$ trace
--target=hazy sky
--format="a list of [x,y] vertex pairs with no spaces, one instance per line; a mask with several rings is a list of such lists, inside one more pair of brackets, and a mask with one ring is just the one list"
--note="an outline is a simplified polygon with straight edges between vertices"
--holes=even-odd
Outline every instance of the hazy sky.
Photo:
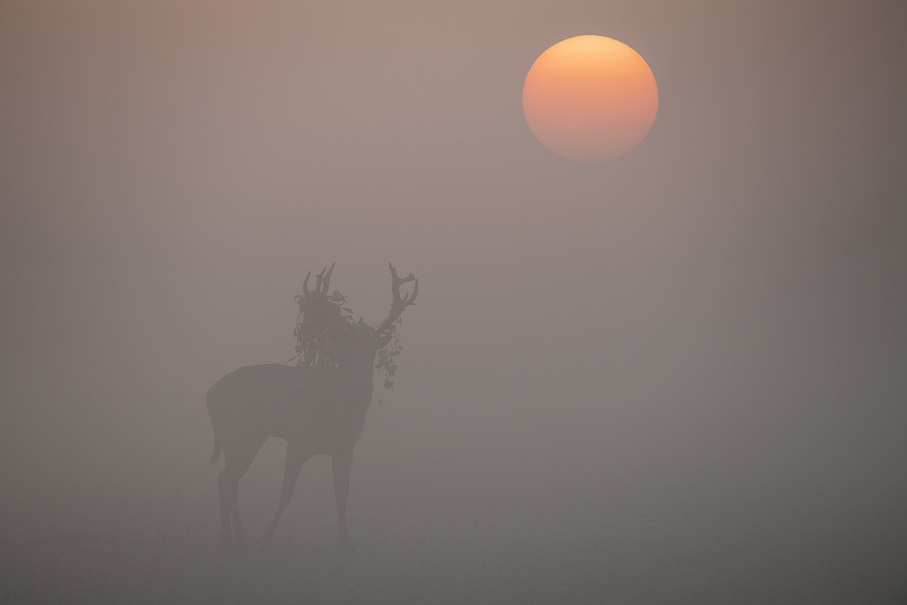
[[[283,362],[293,354],[294,297],[307,271],[337,260],[334,284],[349,296],[355,312],[378,322],[390,305],[388,261],[420,277],[420,304],[406,311],[400,371],[389,402],[372,410],[361,447],[372,460],[393,454],[394,465],[434,464],[471,485],[478,465],[538,489],[571,490],[570,476],[659,490],[746,475],[753,491],[848,485],[871,502],[902,502],[907,449],[903,444],[907,382],[907,183],[905,177],[907,14],[903,1],[670,1],[320,2],[256,1],[60,2],[5,0],[0,7],[0,237],[4,474],[23,482],[90,476],[89,491],[112,476],[130,476],[135,484],[209,480],[206,462],[211,436],[203,405],[205,391],[218,377],[243,364]],[[658,82],[660,101],[655,127],[636,150],[612,162],[585,166],[555,156],[536,141],[521,116],[522,80],[537,55],[561,39],[590,32],[627,42],[647,60]]]

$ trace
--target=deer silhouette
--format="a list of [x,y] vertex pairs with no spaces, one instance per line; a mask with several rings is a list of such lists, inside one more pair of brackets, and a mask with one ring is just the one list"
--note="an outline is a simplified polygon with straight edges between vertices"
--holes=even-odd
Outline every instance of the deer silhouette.
[[[411,274],[401,279],[393,266],[389,264],[392,277],[392,304],[388,317],[374,329],[361,320],[342,342],[336,367],[293,366],[277,364],[246,366],[229,373],[214,384],[207,393],[207,404],[215,439],[211,462],[217,462],[223,450],[226,464],[217,477],[220,511],[220,547],[225,550],[248,550],[249,546],[238,511],[238,484],[265,441],[272,436],[285,440],[287,444],[283,483],[276,511],[260,542],[266,550],[270,545],[280,517],[292,498],[298,476],[304,462],[314,455],[331,455],[340,545],[343,551],[351,551],[346,510],[354,448],[363,430],[366,412],[373,396],[373,377],[377,352],[390,342],[401,313],[414,302],[418,293],[418,280]],[[314,291],[308,288],[309,274],[303,285],[304,297],[327,297],[333,264],[330,271],[319,273]],[[401,297],[400,286],[414,281],[413,292]]]

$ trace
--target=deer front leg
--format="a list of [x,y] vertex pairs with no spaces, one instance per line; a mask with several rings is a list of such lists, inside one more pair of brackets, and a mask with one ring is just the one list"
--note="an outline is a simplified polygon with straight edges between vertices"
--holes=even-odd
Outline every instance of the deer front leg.
[[292,498],[297,480],[303,464],[308,457],[301,445],[290,442],[287,446],[285,466],[283,481],[277,509],[270,524],[260,540],[262,551],[270,548],[275,531],[280,518]]
[[346,507],[349,491],[349,486],[352,458],[352,451],[332,455],[332,465],[334,489],[338,520],[339,539],[341,551],[348,553],[352,551],[352,546],[349,538]]

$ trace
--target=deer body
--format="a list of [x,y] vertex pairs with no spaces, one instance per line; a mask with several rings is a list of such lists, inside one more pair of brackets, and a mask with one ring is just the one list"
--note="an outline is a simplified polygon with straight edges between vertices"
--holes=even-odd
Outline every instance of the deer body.
[[371,387],[356,394],[339,380],[316,376],[313,368],[273,364],[241,367],[220,379],[208,392],[208,406],[214,426],[217,448],[231,445],[251,434],[278,437],[288,442],[301,443],[313,455],[329,455],[352,448],[361,434],[364,424],[364,418],[372,396]]
[[[272,436],[288,441],[283,482],[277,510],[262,539],[264,548],[269,546],[281,515],[292,498],[297,478],[305,460],[314,455],[332,456],[332,467],[341,549],[350,550],[346,510],[353,450],[363,430],[366,412],[372,399],[375,358],[378,350],[388,342],[401,312],[415,301],[418,283],[411,294],[404,298],[399,296],[399,285],[416,279],[412,275],[400,280],[392,266],[394,300],[389,317],[376,328],[351,336],[344,345],[342,359],[336,368],[301,367],[273,364],[242,367],[221,378],[208,390],[207,403],[215,438],[212,462],[216,462],[223,450],[225,465],[217,479],[220,508],[220,542],[225,550],[249,548],[238,510],[238,484],[266,440]],[[315,291],[310,292],[304,283],[305,296],[326,296],[330,275],[322,271]]]

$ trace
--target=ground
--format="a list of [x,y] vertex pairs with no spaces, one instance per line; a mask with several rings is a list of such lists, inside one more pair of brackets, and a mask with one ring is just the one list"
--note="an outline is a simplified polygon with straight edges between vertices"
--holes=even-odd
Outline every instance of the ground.
[[[210,497],[184,503],[125,498],[89,515],[47,515],[42,522],[4,528],[0,550],[0,600],[4,603],[421,603],[842,603],[897,603],[902,582],[903,541],[874,527],[861,526],[858,519],[830,518],[818,523],[775,522],[769,517],[754,516],[749,522],[698,514],[652,503],[636,511],[615,506],[610,512],[587,504],[571,507],[559,503],[551,509],[539,501],[516,507],[505,502],[426,499],[410,508],[393,507],[394,499],[359,500],[350,510],[356,552],[346,558],[337,550],[335,519],[325,490],[291,506],[269,553],[218,553],[215,501]],[[251,503],[243,514],[251,534],[258,535],[267,518],[265,502]]]

